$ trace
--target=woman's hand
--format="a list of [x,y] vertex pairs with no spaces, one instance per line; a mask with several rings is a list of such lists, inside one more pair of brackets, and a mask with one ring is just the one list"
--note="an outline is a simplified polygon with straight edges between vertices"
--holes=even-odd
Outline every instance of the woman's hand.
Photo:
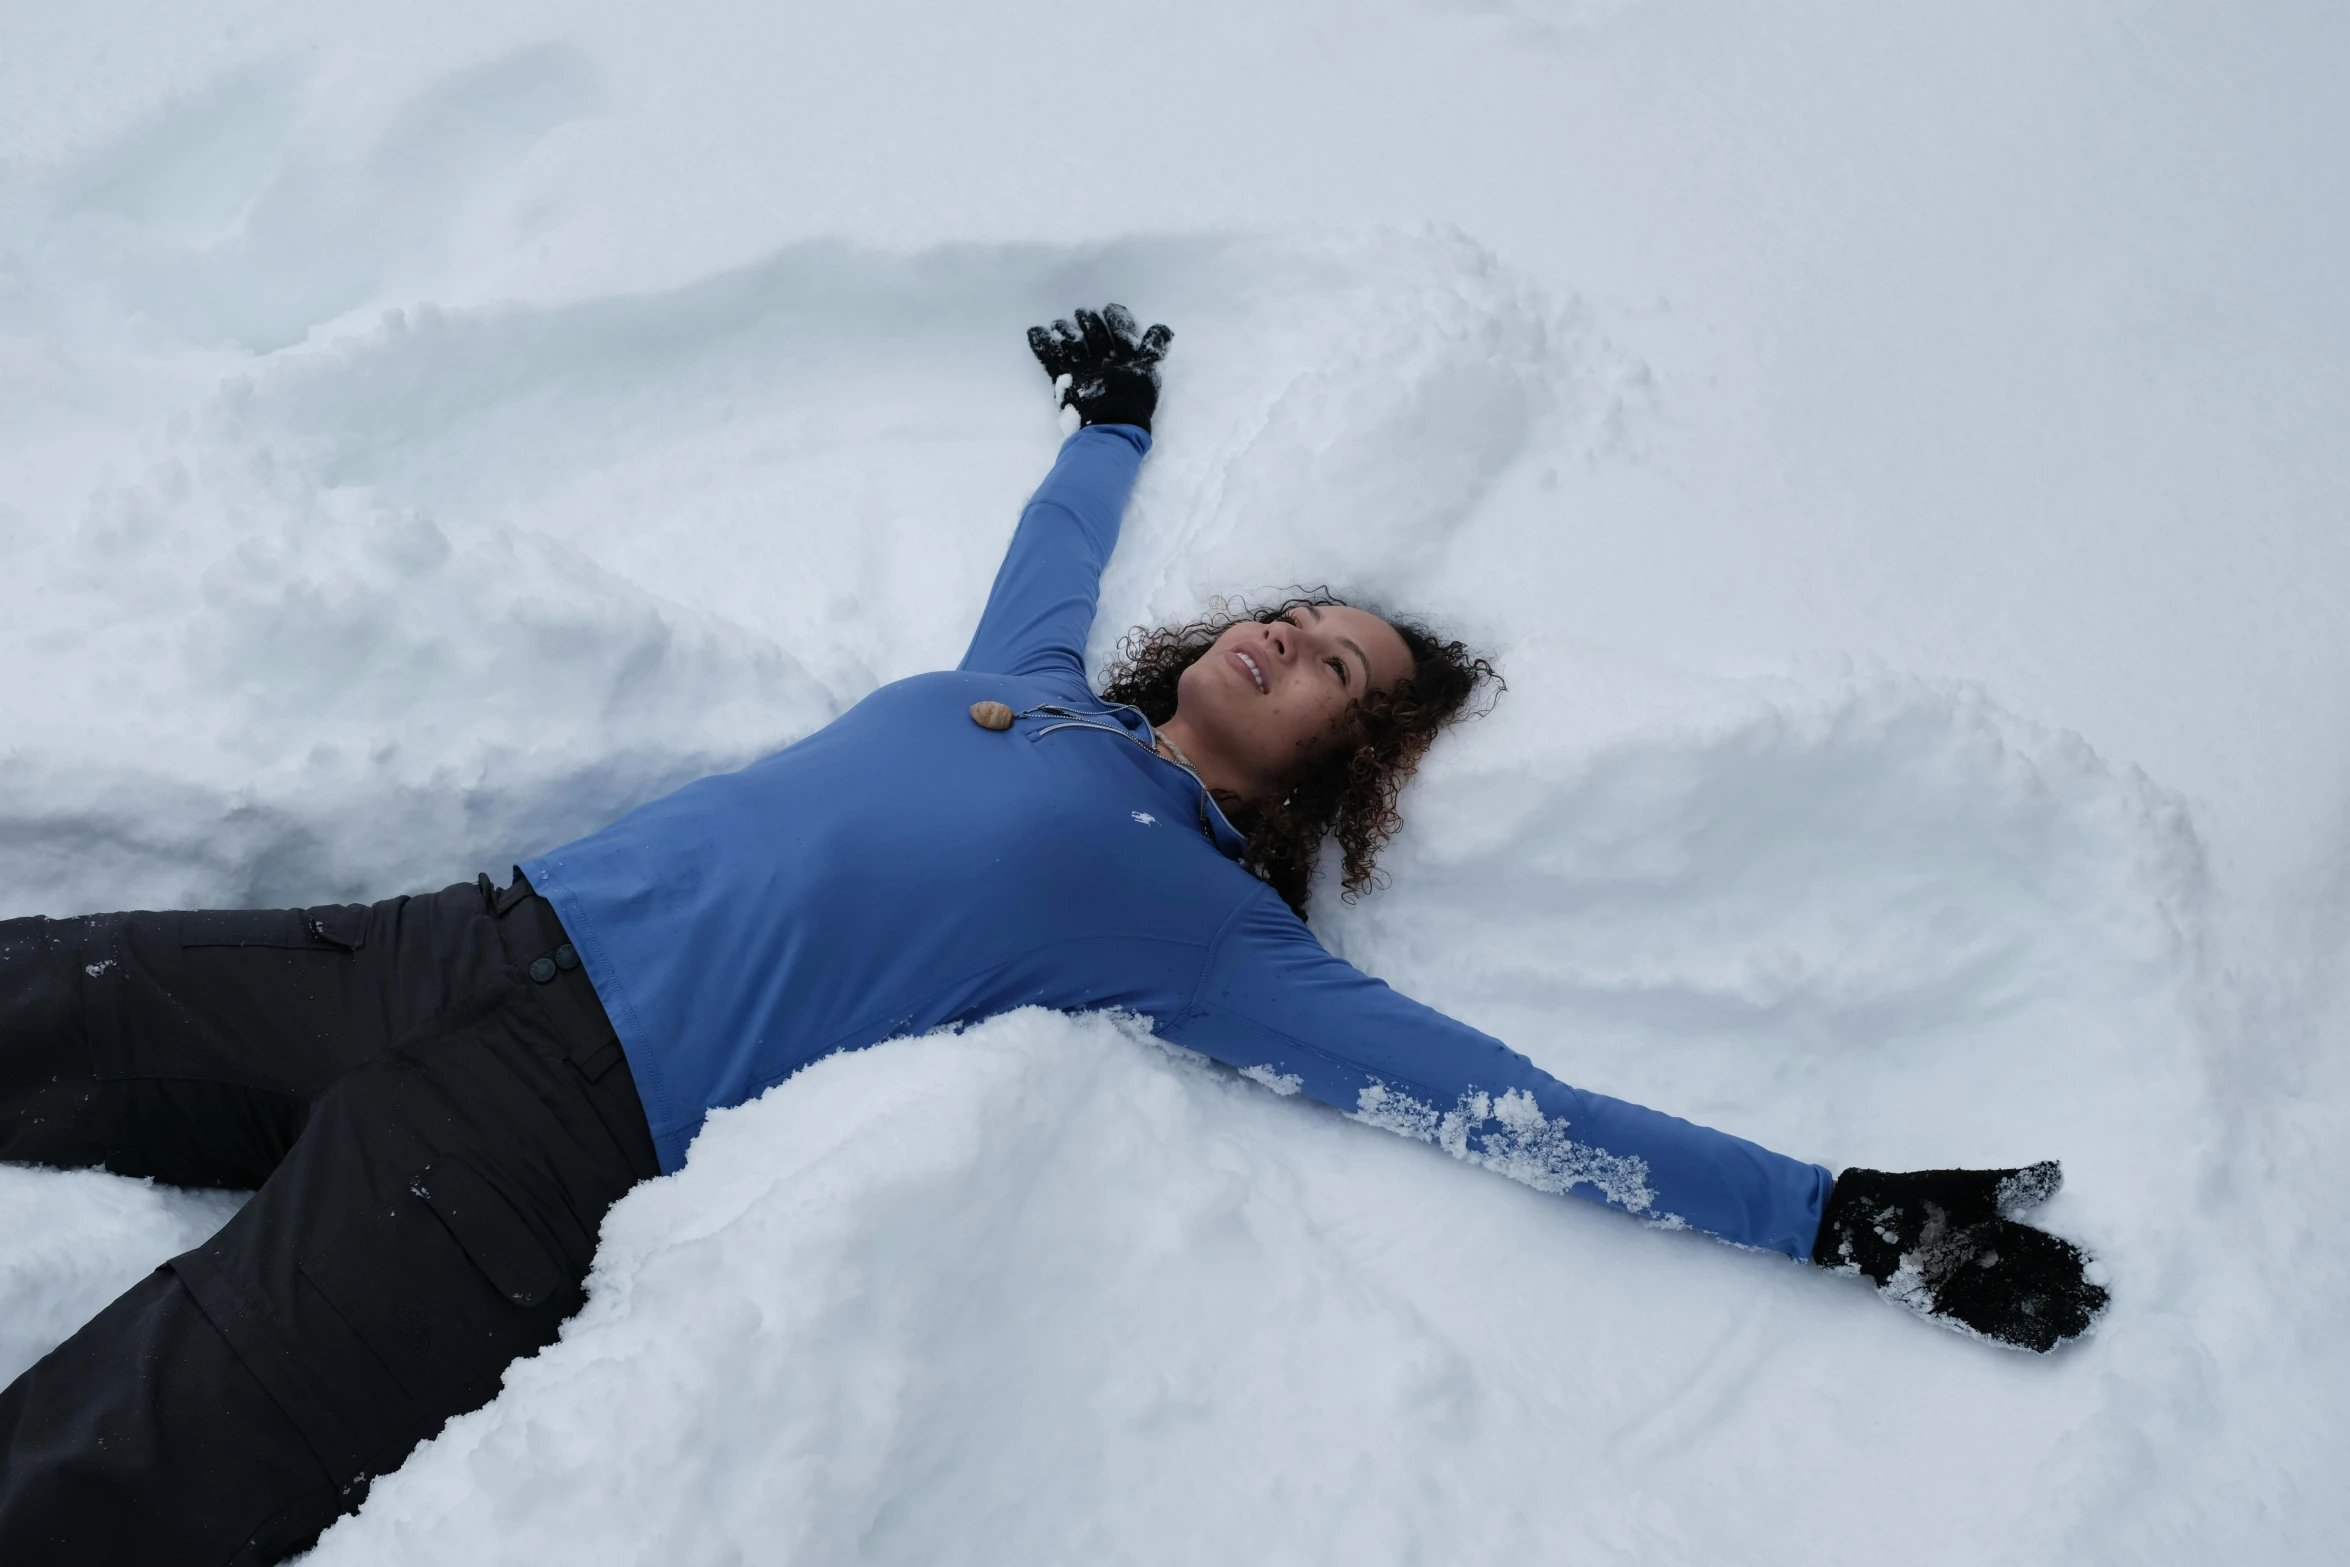
[[1083,424],[1126,424],[1149,431],[1158,395],[1157,367],[1173,335],[1163,323],[1138,333],[1134,316],[1120,304],[1110,304],[1100,313],[1081,308],[1074,312],[1075,326],[1066,318],[1028,331],[1029,345],[1039,362],[1060,388],[1059,405],[1076,409]]
[[2052,1161],[2018,1169],[1885,1172],[1853,1167],[1836,1177],[1812,1259],[1820,1267],[1866,1275],[1888,1296],[1918,1312],[2001,1344],[2044,1353],[2086,1332],[2108,1306],[2109,1294],[2086,1277],[2088,1256],[2068,1241],[2021,1222],[2022,1216],[2054,1194],[2063,1181],[2060,1167]]

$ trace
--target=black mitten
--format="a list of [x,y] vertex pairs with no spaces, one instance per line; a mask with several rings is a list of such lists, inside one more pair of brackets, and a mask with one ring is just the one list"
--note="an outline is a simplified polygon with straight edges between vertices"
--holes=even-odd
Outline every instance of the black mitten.
[[1028,333],[1030,348],[1050,378],[1070,377],[1060,396],[1061,405],[1075,408],[1083,424],[1130,424],[1149,431],[1158,395],[1157,367],[1172,339],[1171,329],[1159,324],[1139,333],[1134,316],[1121,305],[1109,304],[1100,314],[1084,309],[1075,310],[1075,326],[1067,319],[1054,321],[1050,329],[1032,326]]
[[1984,1171],[1948,1170],[1901,1173],[1852,1168],[1837,1176],[1811,1259],[1821,1267],[1866,1275],[1889,1297],[1927,1317],[2000,1344],[2043,1353],[2086,1332],[2109,1303],[2108,1291],[2084,1277],[2088,1257],[2070,1242],[2017,1221],[2061,1188],[2062,1168],[2052,1160],[2020,1169]]

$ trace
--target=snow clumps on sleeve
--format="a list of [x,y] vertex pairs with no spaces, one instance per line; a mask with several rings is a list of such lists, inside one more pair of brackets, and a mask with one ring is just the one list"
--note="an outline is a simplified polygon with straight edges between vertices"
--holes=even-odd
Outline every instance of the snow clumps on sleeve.
[[1239,1075],[1257,1083],[1278,1095],[1286,1097],[1298,1094],[1303,1086],[1303,1077],[1295,1073],[1282,1073],[1269,1063],[1239,1069]]
[[1566,1120],[1546,1118],[1530,1094],[1514,1089],[1496,1097],[1479,1090],[1462,1095],[1453,1111],[1439,1113],[1431,1104],[1374,1082],[1361,1089],[1353,1119],[1444,1148],[1458,1160],[1475,1163],[1545,1192],[1566,1193],[1579,1183],[1591,1186],[1603,1202],[1634,1214],[1650,1215],[1656,1200],[1645,1159],[1612,1154],[1569,1138]]

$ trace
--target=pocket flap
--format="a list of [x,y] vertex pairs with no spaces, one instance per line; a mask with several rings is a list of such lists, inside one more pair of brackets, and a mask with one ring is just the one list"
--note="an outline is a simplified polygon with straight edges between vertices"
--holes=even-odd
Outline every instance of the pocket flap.
[[507,1200],[491,1184],[468,1165],[445,1160],[428,1167],[411,1182],[411,1190],[432,1208],[482,1273],[516,1306],[535,1306],[564,1284],[567,1274]]
[[313,907],[303,911],[310,929],[320,941],[332,947],[349,952],[358,951],[364,944],[367,920],[372,908],[364,903]]

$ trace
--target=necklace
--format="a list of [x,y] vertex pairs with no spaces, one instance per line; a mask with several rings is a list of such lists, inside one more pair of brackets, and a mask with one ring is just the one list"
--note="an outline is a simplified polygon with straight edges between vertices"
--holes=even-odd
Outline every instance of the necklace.
[[1200,775],[1198,769],[1181,747],[1170,737],[1161,732],[1153,732],[1157,746],[1167,758],[1190,773],[1197,779]]

